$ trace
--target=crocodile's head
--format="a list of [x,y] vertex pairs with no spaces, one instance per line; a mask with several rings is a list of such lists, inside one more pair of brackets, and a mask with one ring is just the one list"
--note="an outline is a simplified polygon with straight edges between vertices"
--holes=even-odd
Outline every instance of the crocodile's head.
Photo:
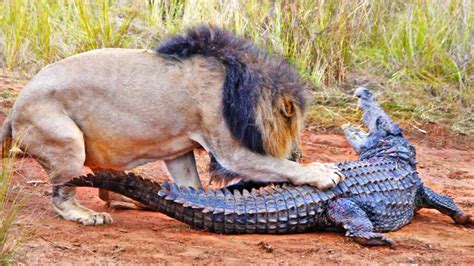
[[403,135],[402,130],[397,123],[390,119],[380,106],[375,100],[372,94],[367,88],[361,87],[355,90],[355,95],[359,100],[359,106],[363,111],[363,120],[370,133],[364,133],[357,129],[349,127],[344,127],[343,129],[347,139],[352,145],[355,151],[359,154],[361,159],[366,159],[374,157],[393,157],[407,160],[414,164],[416,160],[416,154],[414,148]]

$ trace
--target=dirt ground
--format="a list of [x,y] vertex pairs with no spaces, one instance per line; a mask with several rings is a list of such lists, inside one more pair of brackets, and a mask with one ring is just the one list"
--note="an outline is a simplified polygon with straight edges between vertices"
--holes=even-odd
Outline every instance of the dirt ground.
[[[412,223],[395,232],[387,233],[389,237],[397,242],[396,248],[378,247],[369,248],[361,246],[339,233],[318,232],[288,235],[220,235],[193,229],[182,223],[155,212],[130,210],[110,210],[98,197],[96,189],[79,188],[77,197],[84,205],[97,211],[110,211],[114,219],[114,224],[102,226],[84,226],[61,219],[53,211],[49,204],[51,188],[47,182],[47,175],[36,162],[28,157],[15,161],[14,183],[25,187],[31,196],[22,214],[30,216],[17,222],[17,228],[29,228],[32,232],[24,245],[19,262],[29,264],[62,263],[126,263],[215,264],[259,263],[264,264],[304,264],[325,263],[334,264],[399,263],[474,264],[474,229],[455,225],[448,217],[431,210],[421,210]],[[464,211],[474,214],[474,146],[473,137],[455,136],[438,126],[425,127],[429,134],[409,130],[406,134],[417,149],[420,175],[426,185],[437,191],[451,196]],[[306,129],[303,138],[304,161],[332,162],[355,159],[356,155],[341,134],[317,133]],[[0,75],[0,87],[3,99],[2,107],[9,107],[12,100],[4,100],[10,95],[14,98],[20,83]],[[155,162],[133,170],[141,175],[152,176],[159,180],[166,179],[163,162]],[[206,171],[208,158],[205,152],[197,151],[200,173],[207,178]]]

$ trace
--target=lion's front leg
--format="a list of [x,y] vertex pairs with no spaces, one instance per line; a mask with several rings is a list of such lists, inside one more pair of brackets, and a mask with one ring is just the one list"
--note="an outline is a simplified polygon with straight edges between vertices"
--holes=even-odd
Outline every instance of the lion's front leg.
[[228,172],[237,174],[244,179],[260,182],[290,182],[297,185],[308,184],[316,187],[322,190],[331,189],[344,180],[344,176],[335,164],[329,163],[321,163],[317,162],[305,165],[285,159],[281,159],[266,155],[261,155],[253,152],[242,146],[235,139],[229,138],[225,140],[221,139],[217,142],[211,143],[204,143],[220,165],[222,167],[228,170]]

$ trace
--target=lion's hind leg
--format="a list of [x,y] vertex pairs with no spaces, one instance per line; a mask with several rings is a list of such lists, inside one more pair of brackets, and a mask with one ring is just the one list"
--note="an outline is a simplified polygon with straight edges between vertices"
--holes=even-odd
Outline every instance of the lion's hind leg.
[[33,156],[42,166],[48,174],[53,186],[52,201],[52,205],[55,211],[62,217],[67,220],[76,221],[86,225],[94,225],[111,223],[112,219],[109,213],[98,213],[82,206],[75,199],[76,188],[63,186],[63,184],[71,179],[80,175],[85,162],[85,148],[83,134],[75,123],[67,116],[61,113],[50,112],[47,114],[30,114],[29,118],[30,123],[22,125],[18,125],[18,130],[25,130],[24,136],[21,141],[22,150]]

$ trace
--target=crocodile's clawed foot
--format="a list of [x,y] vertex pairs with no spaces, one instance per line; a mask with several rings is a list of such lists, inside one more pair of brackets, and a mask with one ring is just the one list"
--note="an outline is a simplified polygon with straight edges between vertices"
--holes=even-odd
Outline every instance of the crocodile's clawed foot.
[[395,246],[395,242],[384,235],[379,233],[367,232],[356,232],[358,233],[353,233],[349,236],[351,237],[358,243],[365,246],[388,246],[393,247]]
[[346,236],[353,238],[358,243],[362,245],[371,246],[382,245],[394,247],[395,242],[391,240],[382,234],[373,232],[373,226],[365,211],[358,206],[358,204],[348,199],[341,198],[328,203],[328,218],[336,225],[340,226],[346,230]]
[[473,227],[474,225],[474,221],[473,217],[469,214],[464,214],[455,218],[455,223],[458,224],[462,225],[466,227]]

